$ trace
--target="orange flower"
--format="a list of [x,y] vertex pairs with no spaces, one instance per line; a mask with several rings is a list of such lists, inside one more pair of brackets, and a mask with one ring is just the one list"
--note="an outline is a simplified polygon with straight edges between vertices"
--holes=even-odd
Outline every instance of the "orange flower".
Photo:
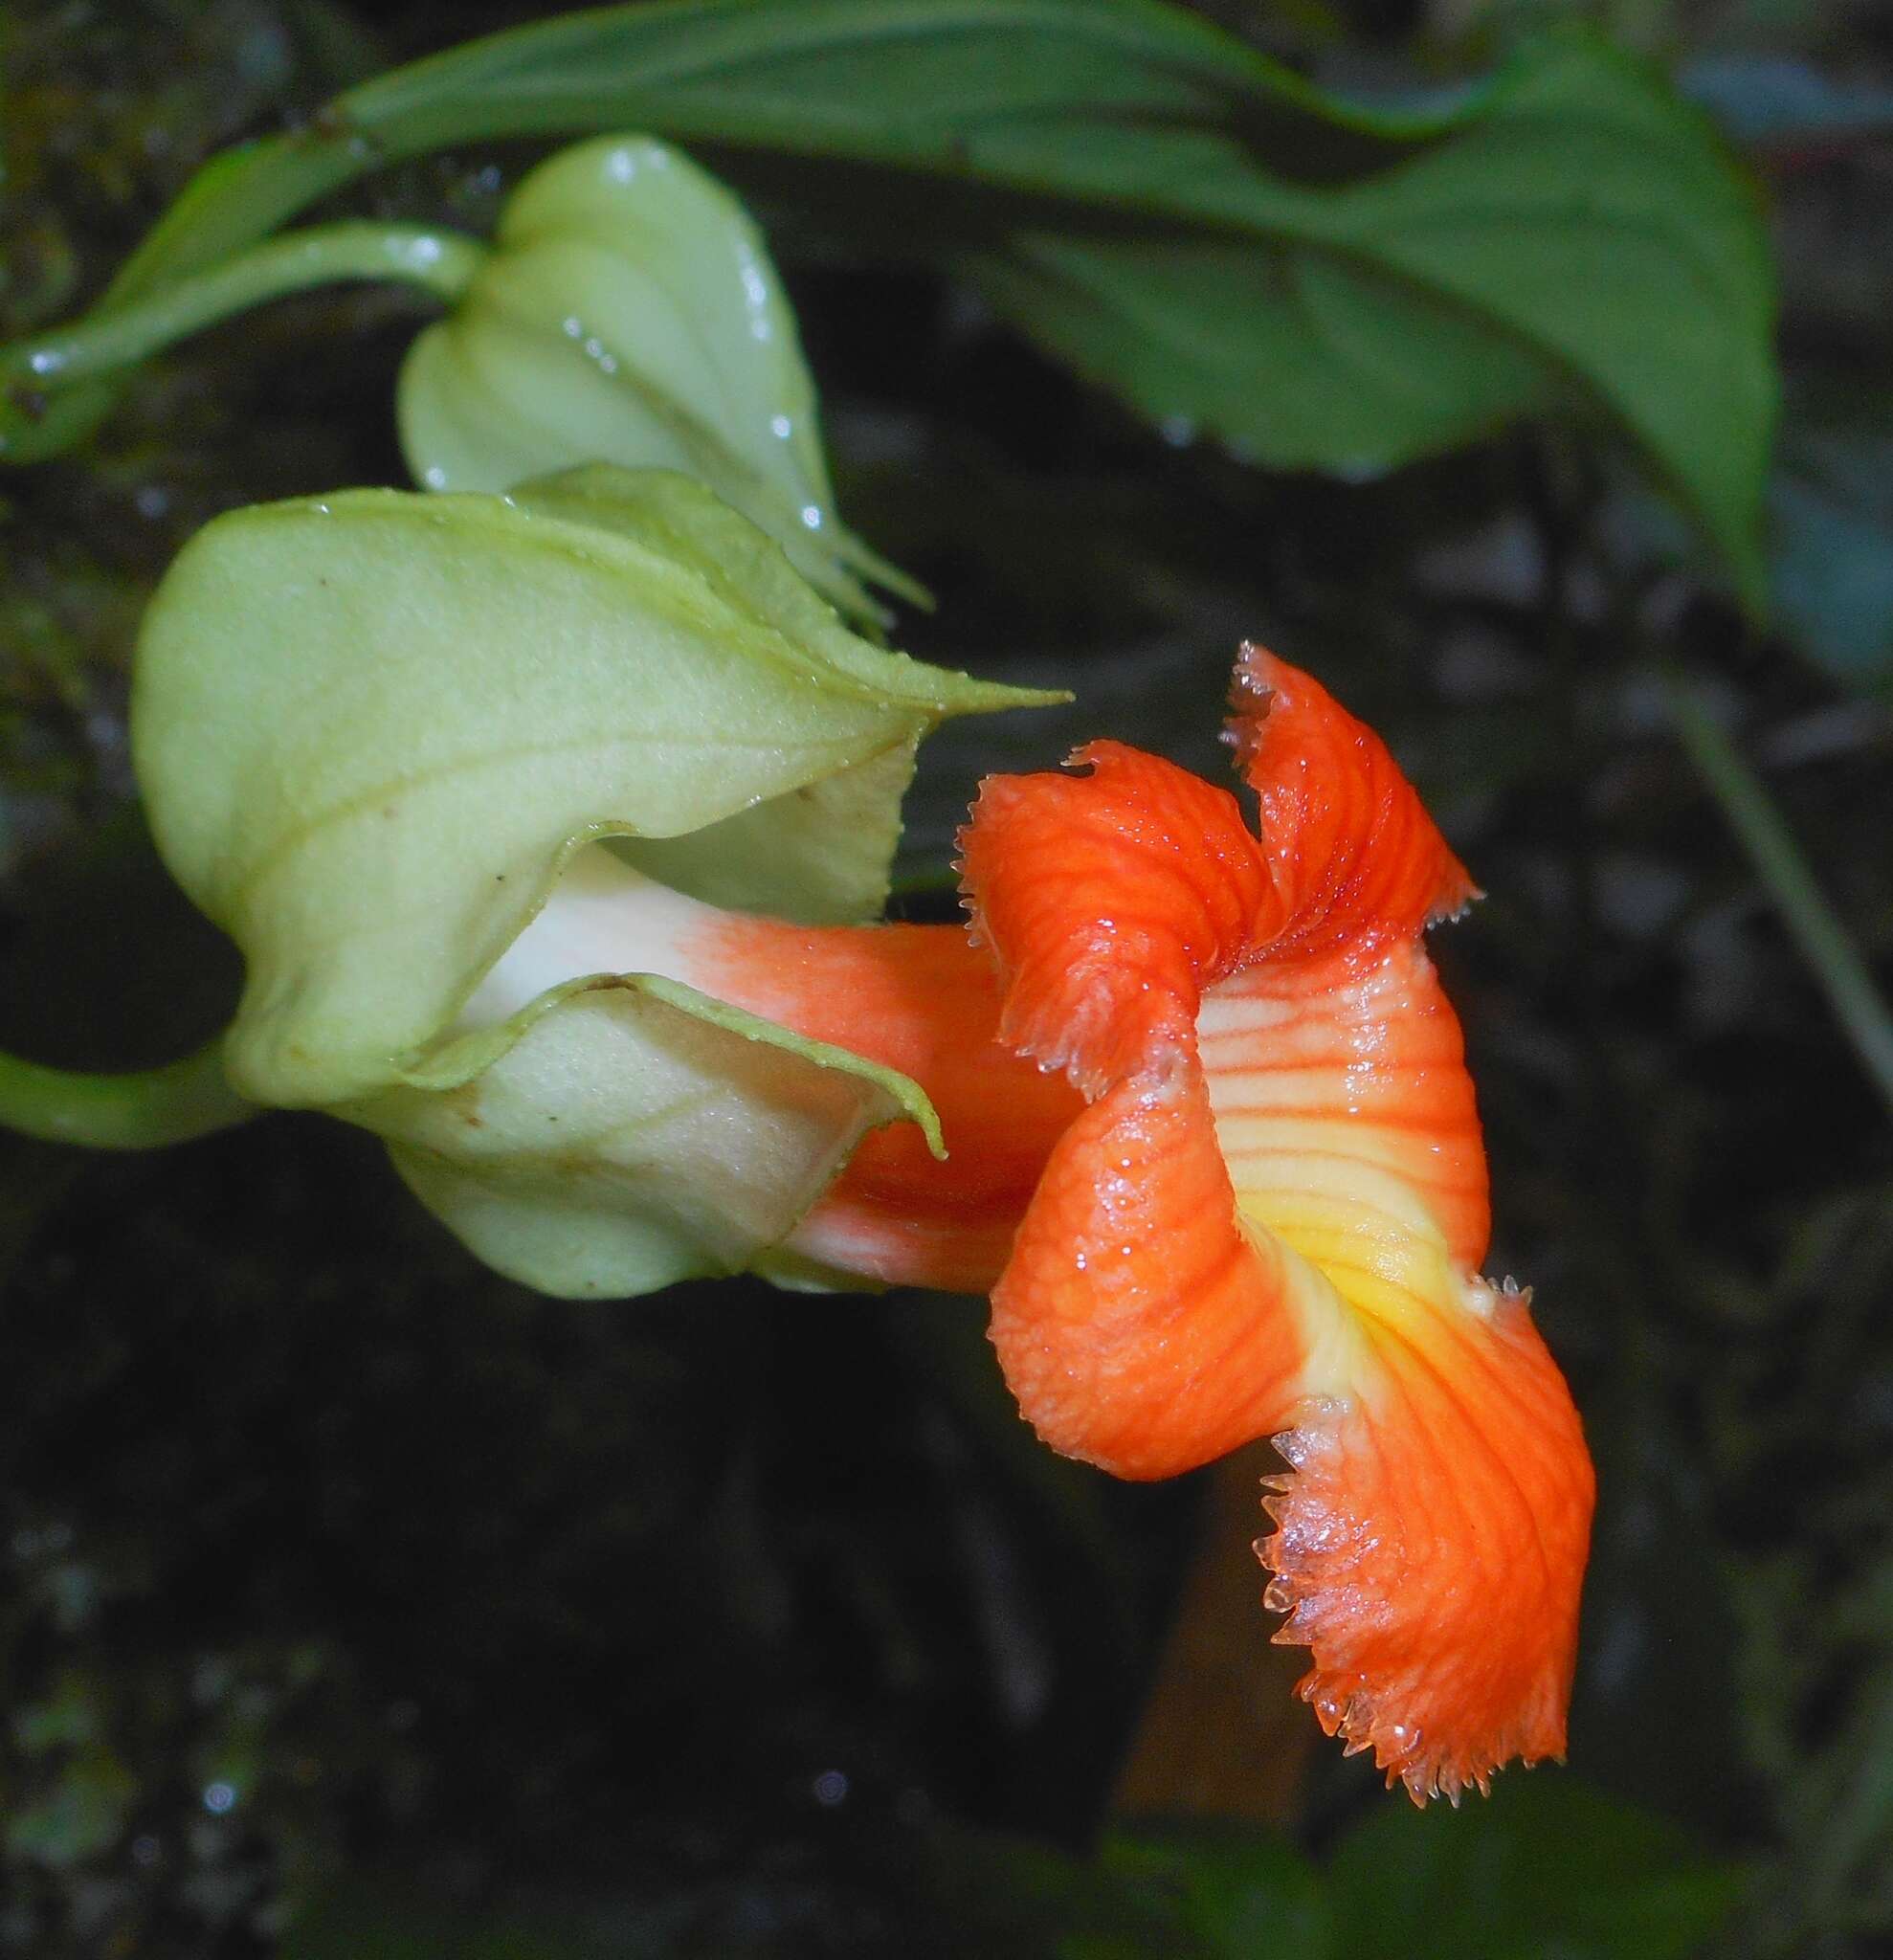
[[989,780],[963,840],[973,930],[862,924],[878,914],[915,746],[944,719],[1042,700],[927,667],[850,635],[757,530],[686,477],[587,468],[485,498],[356,492],[226,515],[191,543],[156,595],[140,642],[133,743],[153,834],[179,881],[244,951],[247,985],[218,1061],[244,1099],[330,1109],[385,1136],[409,1185],[481,1258],[547,1293],[625,1298],[702,1274],[752,1270],[790,1286],[883,1281],[992,1292],[992,1340],[1024,1414],[1053,1446],[1130,1478],[1167,1477],[1273,1436],[1293,1470],[1274,1498],[1268,1596],[1315,1660],[1303,1688],[1324,1722],[1422,1796],[1561,1749],[1592,1484],[1575,1413],[1519,1296],[1476,1279],[1489,1230],[1484,1160],[1457,1024],[1419,943],[1428,921],[1462,906],[1471,886],[1380,742],[1305,676],[1251,649],[1239,662],[1233,738],[1260,816],[1252,830],[1233,794],[1119,744],[1080,751],[1083,772]]
[[1252,832],[1233,795],[1141,751],[1103,742],[1072,758],[1087,774],[990,778],[963,837],[973,945],[946,928],[807,928],[716,914],[681,941],[687,978],[760,1014],[911,1075],[935,1101],[950,1157],[933,1162],[908,1125],[871,1135],[789,1243],[818,1265],[885,1280],[993,1290],[992,1339],[1023,1414],[1052,1446],[1128,1478],[1167,1478],[1269,1436],[1292,1467],[1265,1502],[1278,1528],[1257,1548],[1274,1574],[1264,1599],[1290,1616],[1275,1637],[1313,1649],[1302,1690],[1322,1722],[1423,1801],[1562,1750],[1594,1482],[1575,1410],[1517,1288],[1478,1279],[1489,1225],[1485,1161],[1459,1027],[1420,942],[1426,924],[1463,908],[1474,889],[1380,741],[1303,673],[1248,647],[1237,669],[1232,738],[1260,814]]

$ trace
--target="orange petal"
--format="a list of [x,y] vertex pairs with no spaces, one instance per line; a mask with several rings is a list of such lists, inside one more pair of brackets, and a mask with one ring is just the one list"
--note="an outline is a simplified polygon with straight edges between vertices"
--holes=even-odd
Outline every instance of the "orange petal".
[[1407,937],[1369,954],[1352,947],[1322,957],[1260,961],[1215,985],[1202,999],[1197,1033],[1221,1149],[1238,1194],[1268,1194],[1269,1222],[1295,1236],[1287,1200],[1300,1193],[1319,1206],[1344,1200],[1354,1210],[1357,1233],[1375,1240],[1436,1229],[1459,1270],[1472,1272],[1485,1257],[1490,1226],[1487,1166],[1459,1026],[1422,946]]
[[1022,1413],[1050,1446],[1129,1479],[1158,1479],[1188,1471],[1281,1425],[1295,1405],[1304,1348],[1293,1288],[1312,1289],[1315,1277],[1273,1240],[1253,1238],[1241,1226],[1199,1074],[1192,1067],[1167,1078],[1131,1078],[1110,1090],[1068,1129],[1056,1147],[992,1300],[991,1337]]
[[1236,665],[1228,737],[1260,806],[1259,834],[1286,923],[1266,931],[1274,960],[1394,938],[1412,938],[1428,923],[1459,912],[1478,893],[1378,735],[1339,704],[1312,677],[1254,644],[1244,644]]
[[1256,1548],[1276,1574],[1264,1601],[1291,1613],[1276,1640],[1311,1646],[1314,1665],[1300,1686],[1326,1731],[1372,1751],[1391,1783],[1399,1778],[1415,1800],[1480,1788],[1510,1758],[1562,1757],[1595,1482],[1569,1390],[1518,1297],[1487,1291],[1490,1311],[1433,1328],[1425,1345],[1390,1341],[1381,1346],[1379,1377],[1347,1404],[1317,1407],[1277,1443],[1295,1470],[1267,1506],[1279,1528]]
[[1288,1635],[1316,1646],[1308,1691],[1324,1719],[1422,1794],[1481,1781],[1512,1752],[1534,1758],[1560,1748],[1591,1503],[1591,1470],[1569,1394],[1522,1307],[1471,1279],[1488,1231],[1485,1164],[1458,1025],[1417,939],[1427,921],[1463,905],[1473,887],[1380,741],[1296,669],[1245,648],[1233,735],[1262,816],[1257,839],[1232,799],[1154,759],[1107,744],[1079,753],[1090,776],[1003,779],[985,786],[964,842],[969,902],[1007,980],[1000,1036],[1076,1080],[1093,1105],[1055,1147],[993,1298],[993,1339],[1024,1414],[1053,1445],[1129,1476],[1169,1475],[1277,1429],[1297,1470],[1268,1551],[1281,1569],[1272,1596],[1297,1608]]
[[1165,1478],[1211,1459],[1287,1420],[1304,1353],[1292,1288],[1312,1279],[1270,1243],[1258,1250],[1241,1224],[1196,1056],[1195,1018],[1202,987],[1242,960],[1274,893],[1235,798],[1166,762],[1110,743],[1074,755],[1090,775],[989,779],[962,840],[974,925],[1009,978],[999,1032],[1045,1066],[1064,1069],[1094,1102],[1056,1146],[992,1299],[991,1337],[1023,1414],[1051,1445],[1129,1478]]
[[1089,1095],[1167,1055],[1191,1051],[1199,989],[1243,958],[1275,903],[1260,852],[1234,796],[1154,756],[1111,742],[1076,751],[1070,762],[1092,772],[1078,778],[1047,774],[986,779],[962,839],[965,885],[976,937],[991,947],[1006,983],[1000,1039],[1044,1066],[1066,1071]]

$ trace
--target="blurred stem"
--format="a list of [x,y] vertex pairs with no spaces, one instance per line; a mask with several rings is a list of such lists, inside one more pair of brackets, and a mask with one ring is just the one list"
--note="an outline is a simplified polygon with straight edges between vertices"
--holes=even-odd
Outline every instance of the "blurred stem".
[[1670,669],[1662,679],[1681,739],[1769,890],[1862,1064],[1889,1109],[1893,1113],[1893,1020],[1861,954],[1826,897],[1764,784],[1685,678]]
[[1116,1815],[1240,1818],[1278,1828],[1293,1819],[1320,1732],[1293,1687],[1308,1664],[1304,1650],[1271,1643],[1272,1617],[1261,1606],[1264,1574],[1251,1547],[1267,1523],[1261,1508],[1260,1477],[1282,1467],[1273,1448],[1259,1442],[1223,1459],[1208,1472],[1199,1539],[1146,1704],[1120,1771],[1111,1807]]
[[123,1074],[91,1074],[47,1067],[0,1053],[0,1125],[44,1140],[107,1149],[142,1149],[188,1141],[245,1122],[259,1111],[231,1089],[222,1068],[220,1036],[179,1061],[153,1070]]
[[70,324],[0,349],[0,385],[10,399],[0,409],[0,453],[16,461],[32,461],[60,446],[59,393],[130,368],[178,341],[264,301],[327,284],[357,279],[409,283],[449,303],[462,293],[487,256],[487,247],[464,234],[437,227],[345,221],[285,234],[203,273],[156,289],[140,299],[94,312]]

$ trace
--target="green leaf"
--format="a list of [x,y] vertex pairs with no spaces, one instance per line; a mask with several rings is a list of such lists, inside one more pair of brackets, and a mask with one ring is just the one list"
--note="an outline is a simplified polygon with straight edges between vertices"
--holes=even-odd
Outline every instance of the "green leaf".
[[990,1960],[1216,1960],[1214,1952],[1186,1929],[1177,1901],[1165,1890],[1121,1875],[1104,1860],[1080,1861],[1070,1854],[1030,1839],[946,1826],[931,1831],[922,1849],[922,1884],[927,1931],[944,1926],[966,1952]]
[[1238,145],[1130,130],[1085,160],[1096,180],[1140,181],[1188,167],[1190,213],[1223,231],[1214,240],[1147,234],[1125,242],[1031,233],[970,276],[1066,360],[1130,396],[1147,413],[1200,424],[1283,467],[1388,467],[1557,406],[1606,414],[1637,439],[1734,565],[1752,602],[1762,591],[1756,514],[1775,407],[1768,256],[1748,196],[1691,109],[1630,60],[1573,33],[1548,40],[1511,65],[1456,136],[1351,184],[1308,189],[1268,177]]
[[1114,1834],[1101,1847],[1102,1869],[1122,1882],[1173,1898],[1182,1926],[1217,1960],[1241,1960],[1265,1950],[1295,1954],[1298,1960],[1324,1960],[1334,1952],[1332,1916],[1314,1868],[1290,1844],[1243,1826],[1202,1823],[1189,1828]]
[[[821,916],[873,917],[883,899],[902,765],[921,736],[944,717],[1046,700],[935,669],[857,640],[794,576],[772,545],[697,484],[663,474],[586,473],[577,483],[527,486],[517,500],[364,491],[249,509],[217,520],[188,546],[152,601],[140,650],[132,710],[134,758],[160,852],[187,894],[235,940],[248,960],[245,991],[226,1049],[231,1080],[255,1101],[298,1105],[357,1101],[406,1080],[443,1086],[434,1055],[477,982],[537,912],[572,854],[602,836],[675,839],[860,768],[854,813],[876,849],[806,821],[725,833],[732,852],[759,847],[800,909]],[[759,875],[737,868],[729,884],[761,894]]]
[[1476,317],[1322,255],[1261,251],[1250,242],[1127,240],[1101,244],[1045,235],[1022,241],[1009,256],[968,268],[989,298],[1080,373],[1125,394],[1142,412],[1188,434],[1207,430],[1274,467],[1378,471],[1482,434],[1557,400],[1560,390],[1542,361]]
[[565,150],[528,176],[505,204],[492,252],[446,318],[420,334],[404,364],[397,395],[403,447],[415,479],[433,490],[503,492],[522,480],[588,462],[678,469],[700,479],[772,537],[802,574],[851,612],[872,616],[876,609],[846,566],[877,567],[871,553],[839,527],[819,433],[814,389],[801,352],[796,323],[762,237],[735,198],[676,150],[646,138],[613,137]]
[[582,1923],[552,1911],[495,1913],[478,1916],[372,1880],[350,1879],[330,1884],[300,1906],[284,1930],[278,1949],[282,1960],[604,1960],[609,1946]]
[[[1607,416],[1627,433],[1726,557],[1750,605],[1760,605],[1759,502],[1775,397],[1769,256],[1753,196],[1703,115],[1652,72],[1578,29],[1528,43],[1491,84],[1430,113],[1375,114],[1322,93],[1197,18],[1148,0],[686,0],[563,15],[433,56],[345,94],[305,130],[218,158],[188,189],[114,286],[113,302],[223,258],[373,166],[454,143],[627,128],[887,167],[880,237],[888,251],[946,256],[1056,350],[1149,412],[1199,421],[1271,460],[1340,468],[1402,460],[1560,402]],[[865,221],[866,198],[830,222]]]
[[79,1867],[111,1848],[122,1836],[142,1791],[136,1778],[102,1743],[78,1750],[61,1764],[52,1791],[34,1801],[11,1804],[0,1831],[0,1840],[11,1857],[60,1870]]
[[1491,1797],[1457,1811],[1436,1805],[1423,1812],[1399,1804],[1379,1808],[1341,1843],[1326,1871],[1338,1925],[1335,1951],[1359,1960],[1463,1960],[1468,1953],[1500,1960],[1679,1960],[1698,1948],[1726,1919],[1747,1878],[1741,1868],[1701,1856],[1687,1836],[1655,1815],[1614,1801],[1569,1776],[1548,1771],[1502,1780]]

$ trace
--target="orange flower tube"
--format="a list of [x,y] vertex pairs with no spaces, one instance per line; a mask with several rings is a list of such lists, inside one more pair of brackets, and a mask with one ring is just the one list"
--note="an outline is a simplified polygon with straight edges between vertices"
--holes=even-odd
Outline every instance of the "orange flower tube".
[[1458,1024],[1420,942],[1427,924],[1463,909],[1473,887],[1382,744],[1306,675],[1251,647],[1238,665],[1231,736],[1260,817],[1252,830],[1234,795],[1134,748],[1099,743],[1072,759],[1087,773],[989,778],[962,839],[973,944],[947,928],[805,928],[718,914],[685,939],[687,977],[750,1010],[911,1074],[936,1100],[950,1156],[936,1164],[906,1126],[871,1137],[791,1241],[813,1259],[877,1279],[992,1289],[992,1341],[1023,1414],[1051,1446],[1127,1478],[1168,1478],[1270,1436],[1291,1467],[1265,1502],[1278,1528],[1256,1548],[1274,1574],[1264,1599],[1289,1616],[1276,1637],[1313,1650],[1302,1690],[1322,1722],[1423,1801],[1562,1750],[1594,1487],[1572,1400],[1516,1288],[1478,1278],[1490,1227],[1484,1154]]

